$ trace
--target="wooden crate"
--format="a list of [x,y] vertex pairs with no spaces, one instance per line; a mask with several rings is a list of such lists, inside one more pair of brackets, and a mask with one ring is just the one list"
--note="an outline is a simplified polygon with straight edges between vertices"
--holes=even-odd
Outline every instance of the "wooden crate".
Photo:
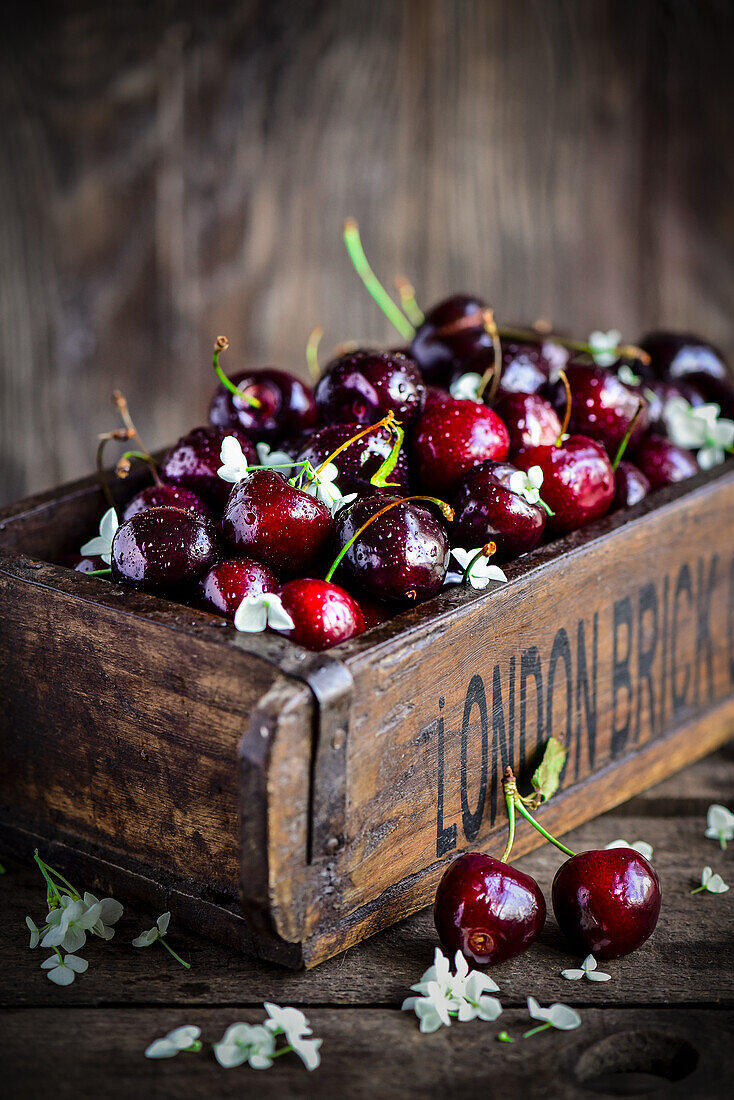
[[[163,909],[202,932],[287,965],[314,965],[429,903],[446,862],[468,847],[499,853],[506,830],[500,779],[507,762],[526,777],[551,733],[565,741],[569,751],[560,791],[539,813],[546,826],[560,834],[710,751],[734,732],[734,470],[730,462],[528,555],[507,567],[509,583],[479,592],[452,589],[326,654],[312,654],[275,635],[240,635],[218,618],[46,563],[77,547],[94,531],[105,502],[92,478],[0,511],[1,736],[0,823],[2,842],[27,851],[37,844],[66,867],[79,863],[88,880]],[[527,851],[541,841],[537,833],[520,824],[516,852]]]

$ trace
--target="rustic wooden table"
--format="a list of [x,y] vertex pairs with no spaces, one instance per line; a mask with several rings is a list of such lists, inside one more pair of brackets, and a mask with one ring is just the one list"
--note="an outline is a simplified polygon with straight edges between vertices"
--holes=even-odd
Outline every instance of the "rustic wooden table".
[[[402,999],[432,959],[435,937],[430,911],[423,912],[311,972],[291,973],[253,962],[217,945],[177,932],[174,912],[170,940],[192,964],[190,972],[181,969],[161,947],[137,951],[129,941],[157,915],[127,908],[110,945],[95,939],[84,954],[90,970],[67,989],[53,986],[38,967],[44,954],[28,952],[24,917],[44,908],[40,876],[11,858],[0,884],[3,912],[0,947],[3,1077],[10,1098],[98,1095],[105,1097],[351,1097],[434,1096],[543,1098],[636,1095],[697,1098],[730,1097],[734,1075],[734,894],[690,894],[706,863],[734,884],[734,844],[725,853],[703,836],[707,806],[715,800],[731,806],[734,789],[734,743],[727,748],[567,836],[574,849],[602,846],[616,837],[652,842],[663,888],[663,908],[655,937],[636,954],[604,965],[613,979],[603,985],[562,980],[558,972],[572,963],[550,914],[545,932],[530,952],[493,970],[505,1010],[498,1023],[471,1022],[421,1036],[414,1015],[398,1011]],[[224,1071],[207,1050],[155,1063],[142,1056],[147,1043],[180,1024],[197,1023],[205,1040],[216,1041],[231,1022],[262,1020],[264,999],[304,1008],[323,1044],[321,1068],[310,1075],[293,1055],[261,1073],[246,1067]],[[576,1032],[547,1032],[509,1046],[494,1040],[502,1027],[518,1040],[528,1021],[524,1005],[529,993],[545,1005],[558,999],[579,1009],[583,1024]],[[547,894],[560,854],[547,845],[519,864],[536,877]]]

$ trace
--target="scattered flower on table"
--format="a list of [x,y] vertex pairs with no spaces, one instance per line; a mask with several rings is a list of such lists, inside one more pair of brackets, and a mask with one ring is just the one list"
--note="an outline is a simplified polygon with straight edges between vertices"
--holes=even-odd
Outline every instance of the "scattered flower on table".
[[156,925],[140,934],[131,941],[135,947],[142,948],[149,947],[158,941],[185,969],[190,969],[190,963],[184,961],[168,943],[165,938],[170,922],[171,912],[166,912],[157,918]]
[[603,367],[610,367],[618,358],[617,350],[621,337],[621,332],[617,330],[610,330],[606,332],[595,330],[590,335],[588,341],[592,357],[597,365]]
[[597,961],[593,954],[589,954],[584,960],[579,968],[564,969],[561,973],[562,977],[569,980],[577,980],[586,979],[597,982],[605,982],[611,979],[611,975],[597,970]]
[[555,1003],[545,1009],[540,1006],[535,998],[528,996],[527,1001],[528,1012],[532,1018],[543,1021],[541,1025],[532,1029],[524,1034],[523,1038],[527,1038],[541,1031],[551,1028],[562,1030],[572,1030],[580,1026],[581,1018],[575,1010],[561,1003]]
[[245,596],[235,612],[234,621],[235,628],[240,632],[257,633],[264,631],[268,625],[274,629],[292,629],[296,626],[289,612],[283,606],[280,596],[274,593],[267,592],[260,594],[252,594]]
[[637,852],[649,861],[652,857],[653,853],[653,846],[644,841],[638,840],[630,843],[622,839],[618,839],[611,842],[605,846],[605,850],[621,848],[629,848]]
[[704,891],[716,894],[726,893],[731,888],[725,882],[720,874],[713,872],[712,867],[706,866],[702,869],[701,878],[701,885],[690,892],[694,894]]
[[96,925],[101,916],[101,907],[99,903],[89,905],[82,899],[73,900],[69,895],[63,895],[60,900],[60,906],[49,912],[47,916],[48,929],[41,941],[42,947],[61,947],[72,954],[86,944],[86,933]]
[[67,954],[63,956],[59,950],[55,948],[55,953],[41,963],[41,968],[48,971],[47,977],[58,986],[67,986],[73,983],[77,974],[84,973],[88,968],[88,962],[73,954]]
[[[290,1052],[295,1053],[310,1072],[320,1065],[320,1049],[323,1039],[313,1037],[309,1021],[300,1010],[288,1007],[282,1008],[274,1003],[264,1003],[269,1017],[261,1024],[255,1025],[239,1022],[228,1027],[220,1041],[214,1045],[215,1059],[225,1068],[234,1068],[247,1062],[254,1069],[267,1069],[272,1065],[274,1059]],[[278,1046],[277,1041],[282,1035],[286,1044]]]
[[281,1035],[285,1036],[286,1046],[276,1053],[284,1053],[290,1049],[300,1058],[309,1071],[318,1067],[320,1063],[320,1049],[323,1039],[312,1037],[312,1030],[306,1017],[301,1011],[290,1007],[283,1008],[273,1003],[266,1002],[264,1006],[269,1016],[264,1025],[270,1030],[275,1037]]
[[463,1022],[477,1018],[489,1021],[496,1019],[503,1011],[499,999],[486,995],[499,990],[497,984],[487,975],[477,971],[470,971],[466,960],[460,951],[456,952],[455,961],[456,974],[452,974],[449,961],[439,947],[435,949],[434,963],[410,989],[420,995],[406,998],[401,1006],[403,1011],[414,1011],[420,1022],[420,1032],[430,1033],[443,1026],[450,1026],[452,1016]]
[[105,512],[100,521],[99,528],[99,534],[81,546],[80,551],[81,555],[100,556],[108,566],[111,562],[111,549],[113,539],[119,525],[119,521],[115,508],[110,508]]
[[727,849],[727,842],[734,839],[734,814],[721,804],[711,804],[707,812],[707,827],[704,836],[718,841],[722,849]]
[[203,1047],[199,1037],[201,1033],[200,1028],[194,1025],[185,1025],[177,1028],[168,1033],[165,1037],[154,1040],[145,1050],[145,1056],[152,1059],[161,1059],[173,1057],[182,1052],[198,1052]]
[[223,465],[217,469],[217,476],[224,481],[231,484],[236,484],[249,476],[250,472],[247,459],[242,449],[240,441],[234,436],[226,436],[222,441],[220,449],[220,459]]

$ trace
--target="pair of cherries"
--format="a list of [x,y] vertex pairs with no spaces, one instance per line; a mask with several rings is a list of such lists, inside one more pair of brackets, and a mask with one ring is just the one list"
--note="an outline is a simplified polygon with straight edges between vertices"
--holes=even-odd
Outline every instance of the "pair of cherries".
[[[575,854],[546,832],[524,808],[524,816],[569,857],[556,873],[552,886],[552,905],[559,927],[575,951],[610,960],[638,949],[654,931],[662,904],[659,878],[649,861],[632,848],[612,848]],[[451,954],[460,949],[467,958],[482,966],[498,963],[525,951],[541,933],[546,919],[546,902],[538,883],[530,876],[507,864],[514,828],[511,814],[510,840],[501,860],[476,851],[463,854],[449,866],[437,888],[434,906],[435,923],[442,944]],[[518,799],[510,768],[505,778],[505,798]]]

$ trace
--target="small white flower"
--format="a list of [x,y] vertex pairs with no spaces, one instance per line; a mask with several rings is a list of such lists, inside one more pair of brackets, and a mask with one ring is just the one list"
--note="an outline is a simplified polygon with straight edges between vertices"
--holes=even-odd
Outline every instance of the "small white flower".
[[606,332],[595,330],[590,335],[588,340],[592,357],[597,365],[607,367],[613,364],[618,357],[616,350],[621,338],[621,333],[617,330],[610,330]]
[[234,436],[226,436],[222,441],[220,451],[220,458],[222,465],[217,471],[217,476],[228,483],[235,484],[249,477],[249,469],[247,459],[243,452],[240,441]]
[[275,1037],[269,1029],[262,1025],[250,1025],[246,1023],[236,1023],[227,1028],[222,1039],[214,1045],[214,1053],[219,1064],[225,1068],[233,1068],[247,1062],[255,1069],[265,1069],[270,1067],[275,1049]]
[[91,929],[92,933],[106,940],[112,939],[114,935],[113,925],[117,923],[123,914],[123,906],[113,898],[105,898],[101,901],[89,892],[84,892],[83,901],[89,907],[99,904],[100,908],[100,917]]
[[579,980],[585,978],[591,981],[600,982],[605,982],[611,979],[611,975],[597,970],[597,961],[591,953],[582,963],[580,969],[566,969],[561,972],[562,977],[569,980]]
[[281,599],[276,593],[264,593],[260,595],[251,594],[245,597],[238,607],[234,617],[234,626],[238,631],[252,633],[263,632],[268,625],[275,630],[280,629],[286,630],[295,628],[294,621],[288,611],[283,607]]
[[731,888],[725,882],[719,873],[714,873],[711,867],[707,866],[703,868],[701,876],[701,886],[694,891],[694,894],[703,890],[716,894],[727,892]]
[[91,930],[100,918],[102,906],[98,903],[87,905],[82,899],[74,901],[67,895],[62,895],[61,907],[53,910],[47,915],[47,923],[51,926],[45,934],[41,942],[43,947],[60,947],[72,954],[86,944],[86,932]]
[[454,399],[479,401],[478,392],[478,388],[482,379],[482,375],[473,372],[469,372],[458,377],[452,382],[449,388],[450,394]]
[[450,1011],[458,1012],[461,1002],[450,995],[435,981],[428,981],[426,985],[426,991],[423,996],[406,998],[403,1002],[401,1009],[407,1011],[414,1011],[420,1022],[420,1032],[425,1033],[431,1033],[437,1030],[442,1026],[450,1026],[451,1022]]
[[40,930],[30,916],[26,916],[25,920],[27,926],[30,931],[30,940],[29,945],[30,949],[35,949],[39,942],[41,933]]
[[309,479],[302,487],[304,491],[328,507],[333,516],[339,508],[357,498],[355,494],[343,495],[336,484],[336,478],[340,475],[336,463],[330,462],[319,471],[312,470],[306,474]]
[[256,443],[256,451],[259,463],[262,467],[274,469],[278,469],[287,479],[290,475],[294,460],[287,452],[279,450],[272,450],[268,444],[263,442]]
[[477,1018],[490,1022],[498,1018],[502,1011],[502,1005],[496,997],[486,995],[487,989],[497,988],[494,982],[485,975],[477,971],[472,971],[465,982],[463,990],[463,999],[458,1011],[458,1018],[461,1023]]
[[[501,568],[491,564],[487,558],[482,555],[473,565],[468,578],[470,585],[476,589],[483,589],[492,581],[507,582],[507,577]],[[452,555],[459,563],[464,571],[462,578],[466,575],[467,567],[480,551],[481,547],[469,550],[458,547],[452,549]]]
[[156,925],[150,929],[143,932],[132,941],[133,945],[140,948],[150,946],[155,943],[158,939],[165,935],[168,929],[170,921],[171,912],[166,912],[157,918]]
[[701,469],[709,469],[723,462],[727,451],[734,445],[734,421],[721,417],[719,404],[710,403],[695,407],[680,396],[668,398],[663,407],[663,416],[669,437],[674,444],[684,448],[698,451],[697,460]]
[[171,1031],[165,1037],[154,1040],[145,1050],[145,1056],[152,1059],[160,1059],[173,1057],[183,1051],[191,1050],[196,1051],[201,1049],[201,1044],[198,1040],[201,1033],[199,1027],[192,1025],[185,1025]]
[[323,1041],[321,1038],[307,1038],[303,1037],[297,1038],[294,1037],[288,1041],[295,1054],[301,1059],[307,1070],[311,1071],[319,1067],[321,1061],[319,1050]]
[[452,1014],[462,1022],[476,1018],[495,1020],[502,1010],[498,999],[484,995],[489,991],[498,991],[498,985],[486,975],[476,971],[470,971],[466,959],[459,950],[455,956],[456,973],[452,975],[449,961],[440,949],[436,947],[433,965],[424,973],[420,981],[410,988],[421,996],[405,998],[401,1010],[414,1011],[420,1022],[420,1030],[424,1033],[430,1033],[443,1026],[450,1026]]
[[553,341],[547,340],[542,344],[541,351],[543,356],[549,364],[549,382],[554,383],[558,381],[561,370],[565,369],[569,358],[569,351],[561,345]]
[[515,471],[510,477],[509,484],[511,491],[525,498],[528,503],[537,504],[540,499],[540,491],[544,478],[542,467],[535,465],[529,468],[527,472],[520,470]]
[[290,1044],[294,1038],[300,1039],[313,1033],[306,1017],[301,1011],[291,1007],[281,1007],[273,1003],[265,1002],[264,1006],[269,1018],[265,1022],[265,1026],[275,1033],[283,1033]]
[[649,861],[652,857],[653,853],[653,846],[646,842],[640,840],[629,843],[626,840],[618,839],[611,842],[605,846],[605,850],[621,848],[629,848],[637,852]]
[[642,377],[634,372],[628,364],[622,363],[617,370],[617,376],[623,384],[634,387],[639,385],[642,381]]
[[81,546],[80,554],[90,556],[99,555],[108,566],[111,561],[111,552],[112,542],[119,525],[119,521],[115,508],[110,508],[104,514],[100,521],[99,528],[99,534]]
[[721,804],[711,804],[707,812],[707,828],[704,835],[708,838],[718,840],[722,849],[726,849],[728,841],[734,840],[734,814]]
[[581,1019],[578,1013],[568,1006],[558,1003],[553,1004],[546,1009],[542,1008],[534,997],[527,997],[528,1012],[532,1018],[544,1021],[546,1025],[561,1030],[572,1030],[580,1026]]
[[41,963],[41,968],[48,970],[48,977],[51,981],[60,986],[68,986],[74,982],[76,974],[84,973],[88,968],[88,962],[73,954],[66,954],[62,959],[55,953]]

